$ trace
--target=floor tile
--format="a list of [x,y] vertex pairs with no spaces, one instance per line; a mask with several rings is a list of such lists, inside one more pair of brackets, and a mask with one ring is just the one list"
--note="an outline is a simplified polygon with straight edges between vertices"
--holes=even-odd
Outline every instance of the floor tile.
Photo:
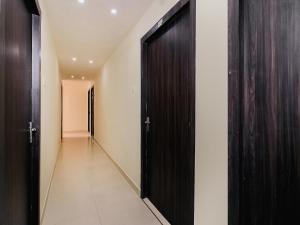
[[43,225],[160,225],[159,221],[155,217],[127,182],[118,169],[102,149],[92,140],[88,138],[68,138],[63,140],[62,149],[59,155],[44,215]]

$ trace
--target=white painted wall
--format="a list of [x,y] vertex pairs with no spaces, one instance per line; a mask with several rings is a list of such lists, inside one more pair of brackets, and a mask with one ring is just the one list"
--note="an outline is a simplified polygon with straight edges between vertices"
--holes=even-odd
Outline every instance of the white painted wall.
[[88,91],[92,82],[86,81],[70,80],[62,81],[63,89],[63,133],[70,132],[88,132]]
[[197,47],[196,102],[196,159],[195,216],[196,225],[228,225],[228,184],[228,146],[227,142],[228,136],[227,121],[228,101],[227,92],[228,88],[227,81],[228,76],[227,57],[228,53],[227,48],[227,29],[228,25],[227,14],[228,2],[225,0],[219,0],[215,1],[209,0],[197,0]]
[[[197,0],[197,47],[196,92],[196,154],[195,209],[195,225],[227,225],[227,179],[227,46],[227,1],[223,0],[214,1],[210,0]],[[140,38],[178,1],[174,0],[155,0],[141,19],[106,62],[96,77],[95,84],[95,138],[124,171],[136,186],[140,188],[140,138],[140,101],[141,97],[140,80],[141,63],[140,56]]]
[[138,188],[140,187],[140,122],[141,81],[140,76],[140,70],[141,66],[140,61],[140,38],[177,2],[174,0],[164,1],[156,0],[137,24],[123,41],[110,58],[109,58],[96,78],[95,83],[95,137],[102,146],[119,165]]
[[41,163],[40,186],[40,203],[41,217],[45,206],[47,196],[58,153],[60,148],[61,138],[61,87],[60,76],[57,57],[50,29],[48,23],[48,21],[43,2],[39,2],[42,12],[41,35],[42,35],[41,40],[41,158],[40,165]]

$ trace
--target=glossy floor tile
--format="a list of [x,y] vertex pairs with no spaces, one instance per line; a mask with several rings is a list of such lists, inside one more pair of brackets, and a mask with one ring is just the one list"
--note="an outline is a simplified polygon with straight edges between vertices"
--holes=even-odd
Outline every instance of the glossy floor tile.
[[160,223],[130,186],[113,163],[106,154],[95,142],[88,138],[69,138],[63,140],[62,149],[58,157],[58,160],[49,194],[42,225],[160,225]]

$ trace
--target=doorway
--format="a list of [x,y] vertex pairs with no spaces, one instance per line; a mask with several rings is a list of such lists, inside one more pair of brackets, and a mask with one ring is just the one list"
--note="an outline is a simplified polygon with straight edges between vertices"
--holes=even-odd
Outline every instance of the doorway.
[[93,128],[90,122],[90,117],[93,113],[93,104],[92,92],[90,88],[92,82],[87,80],[79,80],[74,79],[70,80],[63,80],[62,83],[63,88],[62,89],[62,97],[63,101],[62,113],[63,117],[62,121],[63,127],[63,138],[87,137],[91,136],[89,130]]
[[172,225],[194,225],[194,205],[195,139],[195,18],[196,1],[181,0],[142,38],[142,101],[141,108],[142,116],[141,120],[142,148],[142,198],[147,198]]
[[283,1],[279,0],[254,0],[250,1],[240,0],[230,0],[229,6],[229,125],[229,225],[248,225],[261,224],[268,225],[299,224],[300,192],[300,107],[300,22],[300,2],[296,0]]

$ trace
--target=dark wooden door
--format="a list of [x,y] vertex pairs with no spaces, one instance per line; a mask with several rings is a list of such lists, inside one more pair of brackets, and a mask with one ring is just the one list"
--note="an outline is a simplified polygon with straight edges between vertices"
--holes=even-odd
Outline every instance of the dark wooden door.
[[277,225],[300,224],[300,88],[300,0],[229,0],[229,122],[229,225]]
[[91,133],[91,90],[89,90],[88,93],[88,132]]
[[91,136],[94,137],[94,94],[95,96],[94,91],[94,87],[92,87],[91,92]]
[[0,197],[1,201],[0,224],[7,225],[37,225],[39,220],[39,148],[38,133],[34,133],[32,144],[30,140],[28,130],[30,121],[39,131],[39,95],[40,91],[39,82],[39,18],[31,14],[37,9],[35,5],[33,12],[29,1],[15,0],[1,0],[0,43],[1,60],[0,67],[1,74],[0,109],[1,113],[0,152]]
[[142,85],[144,96],[142,107],[144,113],[142,123],[144,139],[144,159],[143,178],[144,182],[142,187],[143,197],[147,197],[172,225],[194,225],[194,109],[195,105],[194,62],[194,52],[191,46],[194,43],[193,2],[185,1],[180,1],[165,17],[161,22],[144,37],[143,42],[143,71],[145,76]]

